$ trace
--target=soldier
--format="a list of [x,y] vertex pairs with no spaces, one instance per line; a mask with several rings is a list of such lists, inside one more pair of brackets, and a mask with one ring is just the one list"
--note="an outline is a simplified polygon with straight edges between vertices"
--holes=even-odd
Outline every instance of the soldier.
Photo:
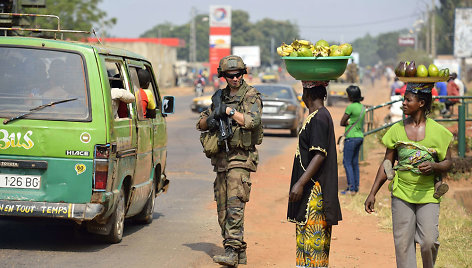
[[[261,122],[262,104],[260,94],[254,87],[250,86],[244,81],[243,76],[247,71],[245,64],[239,56],[231,55],[221,59],[218,68],[218,77],[224,77],[227,83],[226,88],[220,89],[213,95],[211,108],[201,113],[200,118],[197,124],[197,129],[201,131],[219,132],[220,137],[217,152],[209,156],[215,172],[217,173],[214,185],[215,200],[217,204],[218,219],[222,234],[225,251],[225,255],[218,255],[213,257],[214,262],[224,265],[235,267],[239,264],[246,264],[246,242],[244,242],[244,208],[249,199],[251,187],[250,172],[255,172],[258,164],[258,153],[255,145],[261,144],[263,135]],[[228,121],[232,136],[223,141],[221,137],[221,128],[223,123]]]
[[347,65],[346,72],[346,81],[349,83],[357,83],[358,81],[358,69],[357,65],[353,62]]

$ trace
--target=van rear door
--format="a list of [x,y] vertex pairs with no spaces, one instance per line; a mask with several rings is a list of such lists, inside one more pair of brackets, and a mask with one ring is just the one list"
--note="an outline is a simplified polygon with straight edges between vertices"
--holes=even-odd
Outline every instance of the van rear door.
[[[92,99],[102,100],[100,89],[91,95],[89,89],[89,80],[97,81],[95,57],[92,50],[81,53],[69,50],[43,47],[39,41],[37,46],[28,46],[0,45],[0,116],[4,122],[0,128],[0,200],[16,200],[50,202],[83,203],[90,202],[92,190],[94,143],[105,143],[106,130],[96,127],[105,123],[99,118],[92,123]],[[95,110],[96,114],[104,110]]]

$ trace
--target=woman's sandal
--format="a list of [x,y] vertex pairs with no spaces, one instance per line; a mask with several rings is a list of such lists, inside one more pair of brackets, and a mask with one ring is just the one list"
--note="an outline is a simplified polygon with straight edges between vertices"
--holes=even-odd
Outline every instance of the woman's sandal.
[[442,184],[438,186],[435,190],[435,193],[433,195],[434,198],[438,199],[446,193],[449,189],[449,188],[448,184],[444,183],[442,183]]
[[383,162],[383,164],[384,170],[388,180],[392,180],[394,178],[395,174],[395,173],[392,166],[392,162],[390,160],[386,159]]

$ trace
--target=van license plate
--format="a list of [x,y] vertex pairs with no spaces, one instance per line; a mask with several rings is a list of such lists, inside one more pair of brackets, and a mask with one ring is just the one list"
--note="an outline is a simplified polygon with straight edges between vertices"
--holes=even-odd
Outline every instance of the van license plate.
[[12,174],[0,174],[0,188],[11,188],[32,189],[38,189],[40,188],[41,176],[20,175]]

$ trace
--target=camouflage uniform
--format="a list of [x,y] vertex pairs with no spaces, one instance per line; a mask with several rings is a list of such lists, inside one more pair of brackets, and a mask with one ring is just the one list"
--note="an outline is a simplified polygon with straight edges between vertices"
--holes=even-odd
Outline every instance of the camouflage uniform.
[[[211,158],[211,162],[217,175],[214,184],[214,196],[217,203],[218,220],[221,228],[221,233],[224,239],[223,242],[225,248],[230,247],[240,252],[245,250],[246,244],[244,241],[244,211],[245,205],[249,200],[251,187],[250,172],[255,172],[258,164],[258,154],[254,142],[249,143],[243,141],[246,134],[251,134],[260,130],[260,138],[262,139],[261,117],[262,109],[262,103],[259,92],[243,80],[241,85],[236,95],[230,97],[230,90],[228,86],[223,91],[223,102],[229,107],[234,108],[239,112],[244,114],[244,126],[239,126],[233,119],[232,121],[234,135],[228,143],[229,147],[229,152],[225,152],[225,148],[221,147],[219,152]],[[201,113],[200,118],[209,116],[213,107]],[[198,122],[197,129],[201,130]]]

